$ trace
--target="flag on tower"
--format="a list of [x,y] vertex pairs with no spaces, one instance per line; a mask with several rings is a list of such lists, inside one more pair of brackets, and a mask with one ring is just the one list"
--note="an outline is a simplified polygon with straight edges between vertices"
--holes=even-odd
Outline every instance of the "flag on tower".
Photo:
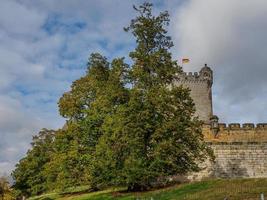
[[189,63],[190,60],[187,58],[183,58],[182,60],[182,64],[187,63]]

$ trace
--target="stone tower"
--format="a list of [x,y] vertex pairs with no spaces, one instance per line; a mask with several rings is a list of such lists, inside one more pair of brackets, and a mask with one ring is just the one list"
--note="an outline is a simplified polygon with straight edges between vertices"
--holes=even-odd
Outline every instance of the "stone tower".
[[196,108],[196,115],[207,124],[211,123],[210,122],[210,118],[213,116],[212,105],[212,92],[213,74],[212,70],[205,63],[205,66],[199,72],[191,73],[193,72],[185,73],[185,72],[178,76],[178,80],[176,82],[177,86],[179,85],[183,85],[184,87],[188,87],[191,91],[191,96],[195,104]]

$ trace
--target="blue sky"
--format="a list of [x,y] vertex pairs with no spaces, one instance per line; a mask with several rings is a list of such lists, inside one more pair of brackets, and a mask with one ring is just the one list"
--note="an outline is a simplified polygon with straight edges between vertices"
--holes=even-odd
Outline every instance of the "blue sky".
[[[69,90],[71,83],[85,73],[88,55],[93,52],[99,52],[111,59],[115,57],[127,57],[130,50],[134,48],[134,39],[129,33],[125,33],[123,29],[135,15],[132,5],[142,3],[138,0],[46,0],[0,0],[1,5],[0,10],[0,173],[8,173],[14,168],[14,164],[24,155],[28,148],[32,137],[43,127],[56,129],[64,125],[64,119],[59,116],[57,106],[58,99],[64,92]],[[190,63],[184,66],[184,71],[198,71],[206,62],[213,69],[215,77],[213,91],[214,111],[220,118],[221,122],[267,122],[267,78],[267,45],[266,41],[267,29],[267,2],[263,0],[248,1],[238,0],[167,0],[163,1],[154,0],[155,12],[162,10],[168,10],[171,15],[171,22],[169,32],[173,39],[175,46],[172,50],[175,59],[181,60],[183,56],[191,59]]]

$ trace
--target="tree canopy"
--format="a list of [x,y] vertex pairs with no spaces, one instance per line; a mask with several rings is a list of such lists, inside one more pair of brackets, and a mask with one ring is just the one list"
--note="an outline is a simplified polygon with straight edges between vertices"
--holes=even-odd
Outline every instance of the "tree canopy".
[[71,90],[63,94],[58,103],[60,114],[67,119],[66,124],[63,128],[56,131],[43,130],[33,140],[32,148],[27,154],[17,165],[13,174],[16,188],[29,195],[37,194],[57,188],[63,190],[71,186],[88,185],[93,189],[97,189],[109,186],[127,186],[129,190],[146,190],[152,187],[158,180],[168,176],[185,174],[199,169],[198,164],[211,155],[210,150],[204,142],[201,128],[202,122],[194,116],[195,108],[189,89],[175,86],[175,80],[182,69],[172,57],[170,50],[173,44],[166,28],[169,24],[169,12],[161,12],[158,16],[154,16],[152,12],[153,4],[145,3],[138,7],[134,7],[138,14],[124,30],[132,33],[136,40],[136,48],[128,55],[133,61],[131,65],[125,63],[124,58],[116,58],[109,62],[105,57],[98,53],[92,53],[88,61],[86,74],[72,83]]

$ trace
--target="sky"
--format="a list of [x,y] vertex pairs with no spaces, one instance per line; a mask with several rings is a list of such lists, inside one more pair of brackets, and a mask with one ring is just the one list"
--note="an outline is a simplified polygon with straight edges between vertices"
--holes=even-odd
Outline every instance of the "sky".
[[[116,57],[128,57],[128,52],[134,48],[135,41],[131,34],[125,33],[123,29],[136,14],[132,8],[133,3],[138,5],[144,1],[138,0],[0,0],[0,143],[0,174],[8,174],[14,169],[14,165],[23,157],[29,148],[32,137],[42,128],[56,129],[62,127],[64,120],[58,113],[57,102],[61,95],[70,89],[71,83],[85,73],[88,56],[93,52],[100,52],[110,60]],[[156,12],[169,10],[171,22],[168,29],[175,45],[172,49],[173,58],[179,61],[183,58],[190,58],[190,63],[183,66],[185,71],[199,71],[206,63],[214,70],[213,100],[214,114],[220,117],[220,122],[237,122],[241,123],[248,122],[256,123],[267,122],[267,38],[267,0],[164,0],[152,0]]]

